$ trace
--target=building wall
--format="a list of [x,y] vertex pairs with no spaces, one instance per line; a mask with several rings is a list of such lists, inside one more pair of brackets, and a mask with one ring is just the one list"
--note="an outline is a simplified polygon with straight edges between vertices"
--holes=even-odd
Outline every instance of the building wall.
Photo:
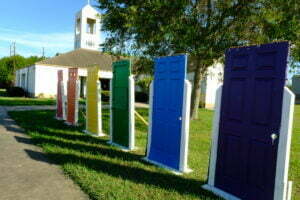
[[62,67],[46,66],[36,65],[36,71],[35,75],[36,79],[35,93],[35,97],[55,97],[57,92],[57,75],[59,70],[63,70],[63,80],[65,87],[65,91],[68,77],[68,68]]
[[300,75],[295,75],[292,79],[292,90],[298,97],[300,94]]
[[[87,5],[80,11],[76,14],[75,21],[75,40],[74,47],[75,49],[82,48],[88,49],[97,50],[99,49],[100,39],[100,34],[101,24],[100,15],[94,8],[89,5]],[[86,29],[87,25],[87,21],[88,17],[89,19],[93,19],[96,21],[95,24],[95,31],[93,34],[89,33],[88,34]],[[80,23],[79,24],[77,28],[78,19],[80,19]]]
[[20,87],[27,91],[29,94],[30,95],[34,94],[35,90],[35,69],[36,71],[35,65],[33,65],[26,68],[20,69],[16,71],[16,79],[15,86]]
[[[56,66],[34,65],[32,67],[26,68],[21,69],[16,71],[16,86],[22,87],[24,89],[29,92],[32,96],[37,97],[55,97],[57,92],[57,76],[58,70],[63,70],[63,77],[65,88],[65,94],[67,93],[66,89],[68,77],[68,67]],[[112,72],[104,71],[99,71],[100,78],[111,79],[112,77]],[[87,70],[83,68],[79,68],[78,73],[80,77],[87,77]],[[25,74],[26,78],[25,85],[21,79],[23,74]]]
[[[223,81],[224,65],[220,63],[215,63],[215,64],[208,68],[206,77],[202,80],[200,90],[200,104],[203,104],[205,108],[210,109],[214,109],[215,100],[216,96],[216,91],[218,87]],[[188,80],[193,84],[194,76],[194,72],[190,72],[187,76]]]
[[208,69],[208,70],[206,78],[206,87],[205,104],[205,108],[210,109],[214,109],[215,105],[216,93],[216,91],[220,84],[223,83],[223,72],[224,74],[223,68],[223,64],[219,63],[217,63]]

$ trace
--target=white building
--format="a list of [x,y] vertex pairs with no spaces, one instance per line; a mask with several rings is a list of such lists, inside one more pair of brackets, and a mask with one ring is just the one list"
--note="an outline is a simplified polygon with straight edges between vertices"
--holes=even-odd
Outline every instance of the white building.
[[66,86],[66,84],[68,77],[68,68],[72,68],[75,67],[79,69],[79,76],[81,83],[81,95],[84,96],[84,90],[85,82],[87,74],[87,68],[96,65],[100,67],[99,76],[101,79],[101,85],[104,90],[109,90],[109,81],[112,77],[112,71],[111,67],[113,62],[117,60],[117,58],[113,56],[96,51],[92,50],[84,49],[78,49],[73,51],[48,59],[38,62],[33,65],[16,71],[16,86],[21,87],[27,91],[32,97],[55,97],[57,90],[57,74],[58,70],[63,70],[63,78]]
[[292,90],[296,96],[297,103],[300,103],[300,75],[294,75],[292,79]]
[[95,50],[99,50],[100,40],[100,15],[93,7],[88,4],[84,7],[77,13],[76,12],[75,22],[74,49],[82,48],[87,49]]
[[[219,85],[223,83],[224,65],[218,62],[217,62],[208,68],[205,78],[202,80],[200,90],[201,95],[200,100],[200,104],[204,106],[207,109],[214,109],[215,104],[216,92],[216,91],[219,86]],[[188,74],[188,78],[191,82],[193,85],[194,76],[194,72],[189,72]]]
[[100,68],[100,74],[102,86],[104,89],[108,89],[109,85],[109,81],[112,77],[112,71],[111,67],[112,63],[118,59],[116,57],[103,53],[98,50],[100,45],[100,15],[93,7],[88,4],[77,13],[75,19],[75,33],[74,44],[75,50],[58,56],[35,63],[35,64],[16,71],[16,86],[22,87],[24,89],[33,97],[53,97],[56,95],[57,81],[57,70],[63,70],[64,74],[64,82],[66,83],[68,76],[68,68],[76,67],[79,68],[79,75],[81,82],[81,96],[84,92],[85,78],[87,75],[87,67],[98,65]]

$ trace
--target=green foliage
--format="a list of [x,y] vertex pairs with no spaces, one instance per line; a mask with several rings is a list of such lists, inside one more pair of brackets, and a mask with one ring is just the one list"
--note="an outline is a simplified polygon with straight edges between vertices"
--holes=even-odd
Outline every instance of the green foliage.
[[149,58],[187,52],[190,56],[190,69],[196,73],[192,95],[192,112],[195,116],[200,98],[199,93],[200,84],[209,66],[223,57],[225,50],[229,47],[277,41],[278,40],[287,40],[291,41],[292,47],[292,62],[295,63],[300,60],[300,42],[299,38],[300,30],[299,16],[300,10],[298,0],[208,0],[201,1],[189,0],[166,1],[150,1],[98,0],[99,4],[99,8],[103,11],[103,30],[108,31],[108,36],[103,47],[106,50],[122,52],[128,52],[132,54]]
[[136,76],[145,75],[153,75],[153,69],[154,64],[153,60],[148,58],[144,56],[140,56],[142,57],[138,57],[134,59],[133,60],[133,72]]
[[290,41],[291,45],[291,49],[290,53],[291,57],[290,62],[291,70],[298,70],[294,68],[299,68],[300,54],[300,5],[298,0],[260,0],[261,7],[256,11],[257,14],[251,16],[248,20],[249,25],[252,21],[252,30],[256,29],[255,33],[256,33],[255,37],[246,36],[246,40],[247,39],[253,43],[266,43],[274,41],[279,41],[286,40]]
[[299,15],[300,7],[297,0],[260,0],[256,1],[252,0],[231,0],[227,1],[221,0],[215,0],[197,1],[191,0],[169,1],[131,1],[109,0],[98,0],[100,9],[104,12],[103,21],[103,29],[110,33],[104,45],[105,49],[128,52],[128,48],[132,48],[130,52],[152,56],[162,56],[177,53],[188,53],[194,58],[201,58],[201,62],[205,63],[205,67],[221,57],[226,49],[232,46],[261,43],[269,42],[279,40],[287,40],[291,41],[295,50],[293,54],[294,59],[300,61],[299,47],[300,49],[300,42],[299,38],[300,30]]
[[108,102],[110,97],[110,91],[106,91],[102,90],[101,93],[101,100],[105,102]]
[[7,88],[13,85],[14,79],[15,79],[14,75],[16,70],[24,67],[32,65],[36,62],[42,60],[42,58],[34,56],[33,56],[26,58],[22,56],[18,55],[15,56],[7,57],[0,58],[0,87],[3,88]]
[[113,50],[114,48],[120,50],[128,45],[143,54],[153,56],[159,56],[184,52],[197,57],[201,56],[208,64],[212,63],[211,59],[219,58],[228,46],[237,45],[239,41],[234,32],[228,30],[241,26],[245,16],[251,15],[251,10],[254,6],[253,1],[225,1],[220,0],[213,3],[210,1],[145,1],[141,2],[135,1],[99,0],[100,8],[105,12],[103,20],[103,29],[111,32],[104,47]]
[[147,93],[148,95],[150,85],[153,79],[153,77],[145,77],[140,79],[136,82],[137,87],[138,86],[139,86],[143,93]]
[[3,106],[26,106],[43,105],[54,105],[56,104],[56,100],[55,99],[45,98],[29,98],[11,97],[2,97],[1,95],[0,100],[0,105]]

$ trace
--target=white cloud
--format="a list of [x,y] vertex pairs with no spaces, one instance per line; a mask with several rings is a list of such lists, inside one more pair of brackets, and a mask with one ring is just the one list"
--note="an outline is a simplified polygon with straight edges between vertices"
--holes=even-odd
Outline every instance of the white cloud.
[[[63,52],[68,51],[73,49],[73,45],[74,37],[73,33],[67,32],[46,33],[48,34],[40,33],[26,32],[10,29],[0,27],[0,42],[11,43],[16,41],[17,47],[21,45],[23,53],[30,56],[30,53],[35,54],[36,52],[40,52],[43,47],[44,47],[48,55],[52,55],[58,52]],[[2,53],[2,48],[0,50]],[[17,53],[21,54],[20,52]]]

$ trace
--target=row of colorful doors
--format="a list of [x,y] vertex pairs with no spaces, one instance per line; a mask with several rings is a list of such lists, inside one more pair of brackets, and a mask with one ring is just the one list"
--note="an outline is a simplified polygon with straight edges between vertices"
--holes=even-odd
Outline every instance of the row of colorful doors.
[[[218,91],[215,115],[208,184],[203,187],[226,199],[287,199],[290,193],[288,186],[287,176],[293,106],[293,96],[285,87],[288,53],[289,46],[287,42],[283,42],[256,46],[233,48],[228,50],[225,55],[226,59],[224,78],[224,83]],[[187,56],[183,55],[155,58],[154,79],[150,91],[149,127],[146,160],[150,162],[177,172],[190,172],[187,166],[189,127],[189,112],[191,87],[186,79],[187,67]],[[134,84],[129,61],[120,61],[113,64],[113,79],[112,83],[110,143],[129,150],[134,149]]]

